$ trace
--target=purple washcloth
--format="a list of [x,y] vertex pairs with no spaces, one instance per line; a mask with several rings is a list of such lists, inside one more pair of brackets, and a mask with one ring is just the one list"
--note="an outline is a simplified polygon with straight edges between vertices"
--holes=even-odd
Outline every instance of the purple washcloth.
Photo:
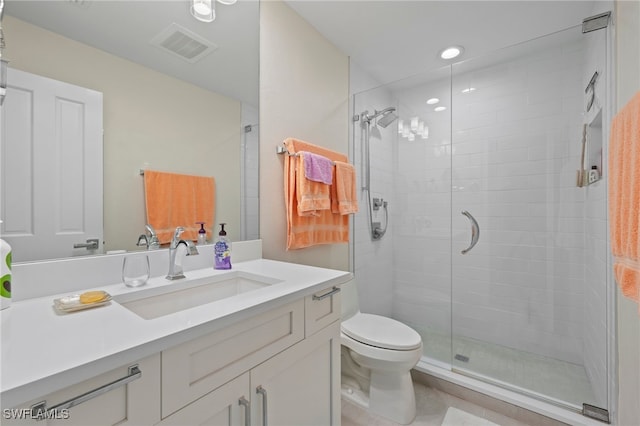
[[313,181],[331,185],[333,181],[333,162],[329,159],[320,155],[303,151],[298,153],[303,156],[304,169],[306,178]]

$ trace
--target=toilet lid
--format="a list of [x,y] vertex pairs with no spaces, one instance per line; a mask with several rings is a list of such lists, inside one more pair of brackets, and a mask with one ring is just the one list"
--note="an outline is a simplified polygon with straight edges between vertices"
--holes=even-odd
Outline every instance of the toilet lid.
[[359,313],[341,323],[341,328],[342,332],[353,339],[365,344],[377,347],[396,350],[411,350],[420,347],[421,343],[421,337],[417,332],[408,326],[398,321],[382,316],[370,314]]

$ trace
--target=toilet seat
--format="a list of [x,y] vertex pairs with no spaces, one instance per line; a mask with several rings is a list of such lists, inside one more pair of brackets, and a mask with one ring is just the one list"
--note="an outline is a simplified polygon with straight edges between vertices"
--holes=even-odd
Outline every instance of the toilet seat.
[[371,314],[359,313],[341,323],[341,330],[347,336],[361,343],[372,346],[385,349],[407,351],[418,349],[422,346],[422,341],[420,335],[414,330],[408,326],[398,321],[382,316]]

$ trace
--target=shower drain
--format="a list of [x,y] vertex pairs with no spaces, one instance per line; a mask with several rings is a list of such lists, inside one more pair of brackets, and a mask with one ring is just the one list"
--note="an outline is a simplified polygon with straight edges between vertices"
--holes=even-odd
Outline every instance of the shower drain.
[[461,354],[456,354],[454,357],[456,360],[467,363],[468,361],[469,363],[469,357]]

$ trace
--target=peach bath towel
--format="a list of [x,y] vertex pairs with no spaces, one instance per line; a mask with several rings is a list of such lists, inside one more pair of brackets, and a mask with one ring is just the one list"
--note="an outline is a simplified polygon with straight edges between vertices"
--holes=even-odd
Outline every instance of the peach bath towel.
[[609,205],[611,242],[614,259],[614,276],[624,295],[636,302],[640,301],[640,150],[640,92],[638,92],[627,105],[621,109],[612,121],[609,151]]
[[[316,211],[317,215],[309,216],[300,215],[298,209],[297,186],[298,171],[304,167],[296,167],[296,163],[301,161],[300,156],[286,155],[284,161],[284,187],[287,221],[287,249],[298,249],[320,244],[345,243],[349,241],[349,216],[333,214],[330,208]],[[347,156],[331,150],[306,142],[292,138],[288,138],[283,142],[289,154],[295,154],[301,151],[308,151],[328,158],[333,161],[347,162]]]
[[161,244],[170,242],[176,227],[181,226],[186,230],[181,237],[186,240],[197,240],[198,231],[201,227],[195,222],[205,222],[205,228],[211,237],[214,221],[215,187],[215,181],[213,177],[204,177],[144,170],[145,197],[147,220],[155,229]]
[[334,177],[332,188],[332,211],[342,215],[358,213],[358,204],[356,188],[356,178],[355,167],[347,162],[336,161]]

